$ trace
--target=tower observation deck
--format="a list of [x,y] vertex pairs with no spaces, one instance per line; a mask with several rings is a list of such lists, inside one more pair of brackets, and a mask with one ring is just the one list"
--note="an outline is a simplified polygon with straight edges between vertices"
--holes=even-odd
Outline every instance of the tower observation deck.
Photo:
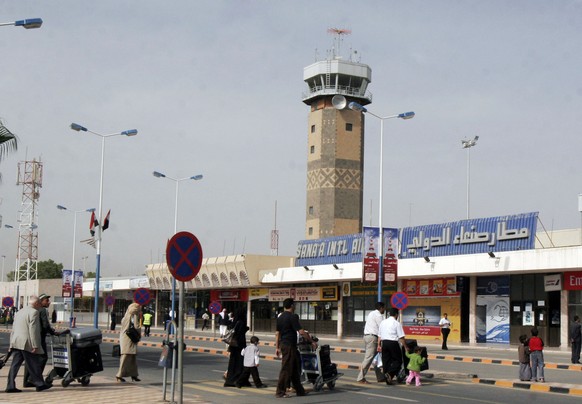
[[326,60],[318,61],[304,68],[304,80],[308,87],[307,92],[303,93],[302,101],[310,107],[308,121],[306,239],[314,239],[358,233],[362,231],[364,114],[356,111],[335,109],[332,103],[333,95],[343,95],[349,101],[355,101],[363,106],[372,103],[372,96],[367,88],[371,80],[371,67],[353,60],[357,53],[351,52],[347,60],[340,56],[340,48],[344,35],[349,34],[348,30],[334,28],[327,31],[334,35],[334,47],[327,52]]

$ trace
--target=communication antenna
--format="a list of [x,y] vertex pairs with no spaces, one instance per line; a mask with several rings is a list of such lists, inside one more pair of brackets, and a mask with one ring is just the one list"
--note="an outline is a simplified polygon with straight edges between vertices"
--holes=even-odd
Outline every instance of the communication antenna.
[[334,35],[334,37],[332,53],[333,58],[340,56],[341,48],[341,43],[343,40],[342,36],[346,35],[350,35],[352,31],[348,29],[334,28],[328,28],[327,32],[330,34]]
[[278,256],[279,235],[279,231],[277,229],[277,201],[275,201],[275,217],[274,228],[271,232],[271,255],[274,256]]

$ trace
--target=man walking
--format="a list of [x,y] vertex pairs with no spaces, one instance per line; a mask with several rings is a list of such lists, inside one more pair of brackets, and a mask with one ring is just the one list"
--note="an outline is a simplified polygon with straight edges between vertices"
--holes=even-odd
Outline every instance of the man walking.
[[379,328],[380,324],[384,319],[385,305],[382,301],[381,302],[376,303],[376,309],[368,314],[364,329],[365,356],[361,366],[361,368],[356,381],[361,384],[370,384],[365,377],[374,358],[377,353]]
[[571,343],[571,347],[572,351],[571,361],[573,364],[577,364],[581,363],[580,358],[582,343],[582,327],[579,316],[575,314],[573,321],[570,326],[569,335]]
[[[43,375],[46,364],[48,360],[48,353],[46,341],[47,335],[60,335],[50,324],[48,317],[48,308],[51,302],[48,295],[43,293],[38,298],[41,306],[38,310],[41,330],[41,345],[44,352],[41,356],[40,365],[40,374]],[[25,367],[23,387],[35,387],[35,385],[32,381],[27,368]]]
[[307,394],[301,383],[300,376],[301,368],[300,359],[300,355],[297,349],[297,332],[308,342],[312,344],[313,349],[317,349],[317,344],[311,337],[302,327],[299,322],[299,316],[294,313],[295,307],[293,298],[286,298],[283,303],[284,311],[277,319],[277,329],[275,337],[276,341],[276,356],[282,355],[280,372],[276,392],[276,398],[286,398],[290,396],[286,392],[287,386],[291,383],[298,396],[304,396]]
[[150,335],[150,330],[152,322],[153,315],[148,311],[146,311],[143,315],[144,336],[149,337]]
[[378,351],[382,353],[383,369],[386,376],[386,384],[391,385],[393,378],[397,375],[403,364],[402,350],[400,344],[405,345],[405,335],[402,326],[397,320],[400,312],[395,308],[390,308],[389,317],[381,322],[379,329],[379,334]]
[[22,391],[17,389],[15,383],[15,379],[23,362],[28,370],[37,391],[41,391],[49,389],[53,386],[45,384],[42,375],[42,359],[41,357],[44,353],[41,342],[41,332],[40,315],[39,310],[42,306],[37,296],[31,296],[29,299],[29,306],[18,311],[15,316],[10,341],[10,349],[12,353],[12,362],[8,376],[6,393],[18,393]]

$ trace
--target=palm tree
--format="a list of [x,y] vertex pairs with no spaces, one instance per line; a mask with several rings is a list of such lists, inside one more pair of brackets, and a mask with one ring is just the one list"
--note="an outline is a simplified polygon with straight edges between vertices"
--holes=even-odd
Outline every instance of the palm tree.
[[[12,133],[3,125],[2,121],[0,121],[0,163],[8,152],[17,150],[17,137]],[[0,181],[2,177],[0,172]]]

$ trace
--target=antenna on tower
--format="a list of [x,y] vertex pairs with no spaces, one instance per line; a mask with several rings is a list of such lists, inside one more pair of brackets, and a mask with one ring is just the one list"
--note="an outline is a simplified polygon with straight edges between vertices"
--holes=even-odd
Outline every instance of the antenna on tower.
[[343,40],[342,36],[351,34],[351,30],[347,29],[333,28],[328,28],[327,32],[333,35],[334,35],[333,45],[332,52],[332,56],[333,58],[342,57],[340,56],[341,48],[341,43]]

